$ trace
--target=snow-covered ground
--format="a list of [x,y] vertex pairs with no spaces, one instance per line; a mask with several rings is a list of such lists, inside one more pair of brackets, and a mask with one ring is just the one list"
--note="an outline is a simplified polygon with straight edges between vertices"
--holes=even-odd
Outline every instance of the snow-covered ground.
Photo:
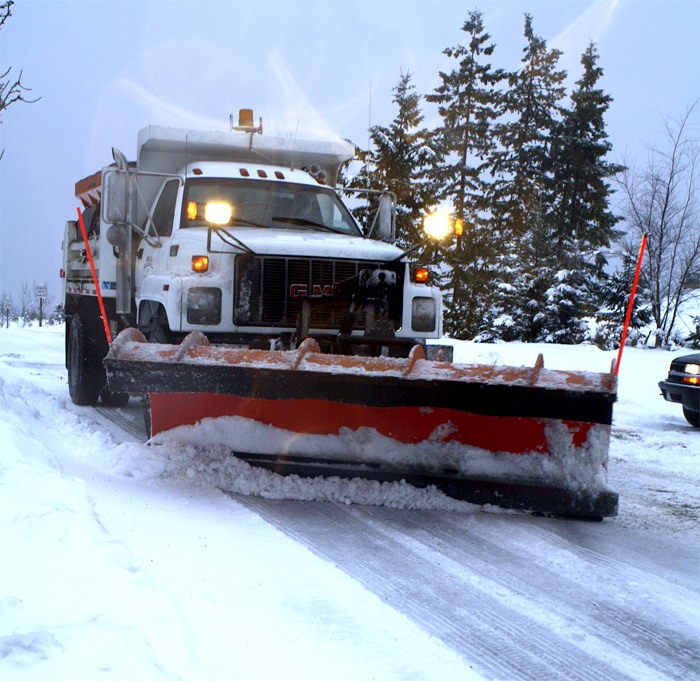
[[[700,670],[700,435],[684,421],[680,407],[663,402],[655,383],[665,376],[672,353],[629,349],[624,352],[612,437],[609,482],[620,494],[620,516],[597,523],[547,519],[477,507],[405,485],[282,478],[220,457],[221,451],[171,443],[149,446],[138,439],[140,408],[134,399],[121,411],[77,407],[69,401],[63,357],[63,326],[0,329],[0,678],[4,680],[183,679],[187,680],[334,679],[362,680],[463,679],[689,679]],[[590,347],[455,344],[455,361],[532,365],[541,350],[547,367],[607,371],[616,355]]]

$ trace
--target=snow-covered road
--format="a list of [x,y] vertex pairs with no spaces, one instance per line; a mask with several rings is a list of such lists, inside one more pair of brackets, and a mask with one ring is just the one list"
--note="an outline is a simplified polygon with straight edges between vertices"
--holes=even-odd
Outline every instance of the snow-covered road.
[[681,586],[676,580],[676,570],[693,568],[691,555],[676,556],[682,564],[671,569],[645,557],[648,550],[645,536],[623,532],[626,548],[622,552],[615,527],[490,514],[465,514],[251,499],[241,501],[326,560],[337,565],[388,604],[459,653],[487,678],[521,680],[533,679],[568,680],[689,678],[697,669],[697,641],[686,627],[692,618],[692,607],[681,618],[675,601],[690,602],[697,594],[692,583]]
[[[70,403],[65,380],[62,328],[0,329],[0,522],[3,559],[0,563],[0,679],[94,679],[109,673],[114,679],[432,679],[700,679],[700,529],[700,435],[687,426],[678,407],[662,402],[655,384],[666,372],[671,353],[627,350],[623,361],[611,452],[610,483],[621,493],[620,516],[597,523],[539,518],[452,502],[437,494],[396,485],[293,481],[222,459],[219,452],[174,445],[146,446],[140,441],[141,411],[135,400],[124,410],[79,408]],[[612,356],[595,348],[544,347],[547,366],[607,370]],[[541,347],[458,345],[456,359],[531,364]]]

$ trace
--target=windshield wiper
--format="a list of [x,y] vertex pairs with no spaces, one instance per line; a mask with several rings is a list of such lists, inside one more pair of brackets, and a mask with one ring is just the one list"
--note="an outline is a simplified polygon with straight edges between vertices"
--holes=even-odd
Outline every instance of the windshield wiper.
[[281,216],[275,216],[271,220],[301,226],[306,226],[335,233],[339,233],[338,231],[326,225],[303,217]]
[[234,216],[231,220],[231,223],[227,226],[248,226],[260,228],[269,228],[269,225],[257,222],[244,218]]

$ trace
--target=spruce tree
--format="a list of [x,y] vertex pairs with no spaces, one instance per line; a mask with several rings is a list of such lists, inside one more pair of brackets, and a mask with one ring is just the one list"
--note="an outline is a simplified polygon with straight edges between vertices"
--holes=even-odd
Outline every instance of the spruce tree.
[[561,101],[565,95],[564,80],[567,72],[556,68],[562,52],[547,48],[545,40],[534,34],[531,16],[526,14],[524,34],[527,42],[519,70],[508,76],[509,87],[504,96],[504,106],[509,119],[497,127],[502,147],[496,158],[496,168],[501,181],[499,185],[499,216],[509,232],[523,236],[530,228],[532,220],[539,217],[552,195],[551,159],[550,154],[552,139],[561,111]]
[[436,200],[446,202],[451,206],[454,217],[464,224],[464,234],[457,236],[454,245],[438,250],[443,267],[442,285],[446,300],[445,329],[450,335],[460,338],[473,337],[484,311],[485,294],[488,289],[490,255],[489,196],[488,174],[495,145],[492,125],[499,114],[497,85],[503,77],[502,71],[493,69],[488,59],[496,48],[485,31],[480,11],[472,11],[462,28],[469,38],[469,43],[444,50],[445,55],[457,63],[450,72],[440,72],[441,83],[432,95],[427,95],[426,100],[436,104],[443,123],[434,132],[439,157],[431,173],[437,187]]
[[597,308],[595,281],[600,278],[604,262],[603,249],[608,247],[614,234],[614,226],[619,219],[609,210],[609,201],[612,190],[606,180],[623,170],[622,166],[607,162],[605,158],[611,149],[605,130],[604,115],[612,99],[596,86],[603,72],[597,64],[598,55],[593,45],[589,44],[581,59],[583,74],[571,96],[571,107],[562,112],[562,118],[554,131],[551,152],[553,186],[552,239],[557,268],[556,281],[551,288],[547,314],[549,327],[553,329],[553,340],[559,342],[578,343],[584,339],[586,331],[584,318],[592,315]]
[[[495,220],[494,231],[499,262],[508,264],[492,282],[491,310],[482,323],[481,335],[485,338],[505,338],[502,332],[507,331],[508,339],[540,340],[551,334],[545,323],[548,296],[557,275],[556,263],[550,251],[552,228],[551,216],[554,194],[551,154],[552,141],[561,113],[561,101],[565,95],[564,80],[567,72],[556,68],[562,52],[547,48],[546,42],[533,32],[531,16],[526,14],[524,32],[526,43],[520,69],[508,75],[508,88],[503,97],[506,119],[496,126],[501,146],[496,154],[494,168],[496,179],[491,207]],[[502,324],[504,317],[512,321],[507,327]]]
[[556,204],[554,222],[558,256],[565,258],[568,243],[576,240],[593,249],[609,246],[611,239],[615,236],[614,226],[620,218],[610,213],[609,202],[612,190],[607,180],[624,170],[622,166],[607,162],[606,157],[611,149],[605,129],[604,117],[612,99],[596,86],[604,71],[597,65],[598,55],[593,44],[589,44],[581,59],[583,74],[571,96],[571,108],[563,111],[563,117],[555,131],[552,150],[553,176]]
[[398,109],[396,116],[388,127],[374,126],[369,129],[372,148],[369,157],[372,169],[372,180],[375,186],[387,188],[397,196],[397,243],[404,248],[414,247],[421,242],[421,221],[431,197],[430,184],[426,176],[426,169],[433,162],[434,152],[430,145],[429,132],[421,126],[424,117],[419,107],[421,96],[415,92],[411,72],[401,73],[399,81],[395,88],[393,101]]
[[[622,263],[610,274],[603,272],[591,285],[594,290],[599,305],[595,316],[596,328],[592,339],[595,344],[605,350],[618,349],[627,312],[636,266],[636,258],[628,254],[622,254]],[[640,285],[637,292],[630,320],[628,340],[632,343],[642,329],[650,323],[652,318],[649,290]]]
[[[432,196],[426,169],[433,164],[434,152],[431,147],[428,130],[420,126],[424,118],[419,106],[421,98],[415,91],[411,73],[402,73],[395,88],[393,101],[398,109],[396,116],[389,126],[376,125],[369,128],[370,150],[362,150],[356,147],[356,157],[364,164],[358,173],[346,185],[352,188],[388,189],[396,195],[397,211],[396,237],[398,245],[406,249],[419,245],[422,239],[421,222]],[[371,219],[377,207],[377,196],[370,195],[367,201],[355,207],[352,211],[356,218],[365,225]]]

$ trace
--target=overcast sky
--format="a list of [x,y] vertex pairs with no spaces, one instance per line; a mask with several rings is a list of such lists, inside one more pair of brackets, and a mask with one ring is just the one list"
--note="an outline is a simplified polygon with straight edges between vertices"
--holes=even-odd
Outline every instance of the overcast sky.
[[[16,0],[11,18],[0,31],[0,74],[10,67],[40,100],[33,105],[17,104],[1,114],[0,143],[5,155],[0,162],[0,294],[11,293],[17,301],[21,282],[47,283],[53,306],[60,301],[61,243],[65,222],[76,217],[75,182],[110,163],[112,145],[134,160],[137,131],[150,123],[227,131],[231,112],[252,107],[268,133],[304,132],[346,138],[366,147],[368,124],[389,124],[393,118],[392,91],[402,70],[412,72],[418,93],[429,94],[439,83],[438,71],[454,67],[442,50],[465,42],[461,28],[470,10],[481,9],[485,26],[497,46],[491,64],[507,69],[517,68],[524,48],[523,13],[530,12],[536,34],[564,53],[560,65],[569,72],[569,86],[580,76],[580,57],[590,40],[597,45],[604,74],[602,88],[615,99],[606,118],[615,162],[629,157],[644,162],[648,147],[662,145],[664,119],[678,119],[700,95],[700,0],[237,0],[174,2],[166,0]],[[422,108],[429,126],[436,115],[427,103]]]

